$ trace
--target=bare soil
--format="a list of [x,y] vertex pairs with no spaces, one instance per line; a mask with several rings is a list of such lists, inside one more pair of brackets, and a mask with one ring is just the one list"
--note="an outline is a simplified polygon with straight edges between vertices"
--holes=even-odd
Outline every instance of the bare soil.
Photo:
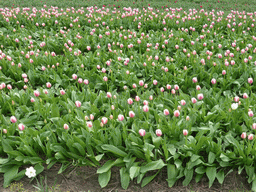
[[[206,176],[202,178],[200,182],[196,183],[194,178],[189,185],[185,187],[181,185],[184,178],[183,178],[175,183],[175,185],[171,188],[169,188],[166,180],[167,176],[166,169],[163,169],[154,180],[144,187],[142,189],[140,185],[136,183],[136,179],[130,183],[129,188],[126,190],[122,189],[120,182],[119,168],[117,167],[112,168],[111,173],[111,179],[109,183],[106,188],[101,188],[98,182],[97,168],[89,167],[71,167],[64,172],[65,173],[58,174],[61,165],[54,165],[51,169],[43,171],[39,176],[37,176],[38,182],[42,177],[42,184],[40,188],[47,192],[76,192],[80,191],[85,192],[96,192],[100,191],[105,192],[145,192],[165,192],[163,191],[179,192],[231,192],[250,191],[250,186],[247,182],[246,174],[243,171],[240,175],[235,171],[231,172],[225,179],[221,186],[216,179],[214,183],[210,189],[209,187],[208,180]],[[37,181],[34,179],[31,183],[29,178],[25,177],[19,181],[12,183],[9,188],[3,189],[3,173],[0,176],[0,192],[24,192],[22,191],[31,192],[41,191],[34,186],[38,186]],[[47,186],[49,190],[45,190]]]

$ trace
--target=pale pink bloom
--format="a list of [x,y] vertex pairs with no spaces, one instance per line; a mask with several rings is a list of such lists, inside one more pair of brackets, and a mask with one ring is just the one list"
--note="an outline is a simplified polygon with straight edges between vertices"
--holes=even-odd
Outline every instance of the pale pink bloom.
[[254,135],[253,134],[249,134],[248,136],[248,140],[253,140]]
[[244,99],[247,99],[248,98],[248,94],[246,93],[244,93],[243,96]]
[[105,76],[104,75],[103,79],[106,83],[108,80],[109,79]]
[[184,129],[183,131],[183,135],[186,136],[188,135],[188,133],[187,129]]
[[199,100],[202,100],[204,97],[202,93],[200,94],[198,94],[197,97]]
[[149,97],[149,100],[153,100],[153,96],[151,94]]
[[89,114],[91,115],[89,116],[92,121],[94,119],[94,115],[93,114]]
[[68,124],[64,124],[63,127],[65,130],[68,130],[69,128]]
[[186,116],[186,120],[189,121],[190,119],[190,117],[188,116]]
[[134,83],[132,86],[134,89],[137,88],[137,85]]
[[164,115],[169,115],[169,110],[168,109],[164,109]]
[[87,121],[86,123],[89,128],[91,128],[93,125],[91,121]]
[[124,119],[124,116],[120,114],[118,116],[118,120],[121,121],[125,120]]
[[145,132],[146,133],[144,129],[140,129],[139,132],[140,136],[143,136],[141,137],[145,136]]
[[42,71],[45,71],[46,67],[45,69],[45,66],[42,66]]
[[81,107],[81,102],[80,101],[76,101],[75,103],[76,107]]
[[11,115],[10,120],[12,123],[16,123],[17,121],[17,120],[15,116],[12,116]]
[[175,110],[174,112],[174,116],[177,117],[181,116],[180,115],[180,114],[179,110]]
[[172,89],[171,92],[173,94],[177,93],[176,92],[175,89]]
[[63,95],[65,94],[65,91],[64,90],[60,90],[60,94]]
[[131,105],[133,102],[132,98],[129,98],[127,101],[127,103]]
[[9,83],[7,86],[7,89],[11,90],[12,88],[12,87]]
[[109,92],[107,92],[107,97],[110,98],[112,97],[112,94]]
[[40,94],[40,92],[36,90],[34,92],[35,97],[38,97]]
[[143,111],[146,112],[150,111],[149,110],[149,109],[148,105],[144,105],[143,107]]
[[105,124],[109,121],[108,120],[106,117],[103,117],[101,120],[102,123]]
[[140,80],[139,83],[140,86],[143,86],[144,85],[144,81],[142,80]]
[[161,92],[164,92],[164,88],[162,86],[160,89]]
[[193,83],[197,83],[197,78],[196,77],[192,77],[194,78],[192,79]]
[[18,129],[21,131],[23,131],[25,128],[25,126],[21,123],[18,125]]
[[157,85],[158,81],[157,83],[157,80],[153,80],[153,84],[156,85]]
[[253,123],[252,128],[252,129],[256,130],[256,123]]
[[179,86],[178,85],[174,85],[174,88],[175,90],[179,90]]
[[181,100],[181,105],[183,105],[183,107],[186,103],[186,101],[185,100]]
[[75,81],[77,79],[77,75],[75,74],[73,74],[72,77]]
[[88,85],[89,83],[90,82],[86,79],[83,80],[85,81],[83,81],[85,85]]
[[132,118],[136,115],[135,114],[133,111],[129,111],[129,117]]
[[144,100],[143,103],[143,105],[148,105],[148,101],[146,100]]
[[194,98],[191,99],[192,103],[196,103],[197,102],[196,98],[192,97]]
[[235,96],[234,99],[235,102],[239,102],[239,97],[237,96]]
[[248,83],[252,84],[253,82],[253,78],[248,78]]
[[156,131],[156,135],[159,137],[162,136],[162,131],[159,129],[157,129]]
[[246,138],[246,132],[244,132],[241,134],[241,138],[244,139]]
[[51,83],[49,82],[47,82],[46,85],[47,88],[50,88],[51,87]]
[[135,96],[135,101],[139,102],[138,101],[140,100],[139,96]]
[[33,103],[35,102],[35,99],[33,97],[29,100]]
[[253,115],[253,111],[249,111],[248,114],[249,117],[253,117],[254,113]]
[[148,84],[145,84],[144,87],[146,90],[148,88]]
[[168,90],[171,89],[171,85],[167,84],[166,87]]
[[216,79],[212,78],[211,82],[212,84],[216,84]]
[[198,84],[196,87],[196,90],[200,90],[201,88]]
[[226,75],[226,71],[224,69],[222,72],[222,75]]

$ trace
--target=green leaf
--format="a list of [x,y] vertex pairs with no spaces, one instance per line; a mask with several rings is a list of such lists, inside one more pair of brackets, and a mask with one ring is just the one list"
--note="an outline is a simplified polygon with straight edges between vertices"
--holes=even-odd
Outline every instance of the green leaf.
[[142,181],[141,187],[143,187],[153,180],[159,172],[160,171],[160,169],[157,173],[151,176],[145,177]]
[[73,143],[72,147],[76,148],[82,156],[85,156],[86,155],[85,150],[79,143]]
[[53,103],[51,107],[51,116],[52,118],[56,117],[60,117],[59,109],[57,105],[58,104]]
[[252,191],[256,191],[256,178],[255,178],[252,183]]
[[144,173],[145,173],[149,171],[154,170],[160,169],[165,166],[167,165],[162,161],[162,159],[157,160],[159,161],[153,161],[149,163],[144,166],[141,167],[141,171],[139,172]]
[[195,178],[195,181],[198,183],[200,181],[204,174],[197,174]]
[[130,177],[128,172],[127,172],[125,167],[122,167],[120,170],[120,174],[121,184],[122,188],[126,190],[128,188],[130,181]]
[[224,170],[223,169],[219,171],[216,175],[216,177],[219,183],[222,184],[224,180],[225,176],[224,174]]
[[104,155],[104,153],[96,156],[95,155],[95,159],[98,161],[100,161]]
[[107,161],[104,165],[97,170],[97,173],[100,174],[106,172],[112,168],[110,167],[114,167],[113,166],[118,164],[123,163],[123,160],[119,158],[117,159],[116,160],[116,161],[111,160]]
[[133,179],[138,176],[140,171],[140,167],[136,166],[132,166],[129,171],[130,174],[130,178]]
[[168,164],[167,167],[167,173],[168,177],[167,182],[168,182],[168,186],[171,187],[174,185],[177,180],[177,178],[178,170],[176,170],[176,166],[172,164]]
[[8,153],[9,151],[13,151],[13,148],[10,146],[8,141],[10,140],[6,139],[3,139],[2,142],[2,144],[4,152]]
[[212,152],[210,152],[208,156],[208,163],[211,164],[214,162],[216,155]]
[[14,180],[18,173],[19,167],[21,166],[17,165],[15,165],[11,167],[8,171],[4,173],[4,180],[3,187],[6,188],[8,187],[10,183]]
[[34,169],[36,170],[36,175],[39,175],[42,171],[43,173],[44,167],[44,166],[40,164],[36,164],[38,165],[35,165]]
[[216,177],[216,167],[207,167],[206,170],[206,174],[209,180],[209,189],[211,187]]
[[185,178],[183,182],[183,186],[187,186],[189,184],[193,177],[193,169],[189,169],[185,168],[185,173],[184,171],[185,177]]
[[195,170],[196,173],[200,174],[204,174],[206,171],[205,167],[201,166],[199,168],[198,166]]
[[107,186],[107,185],[110,180],[111,176],[111,172],[110,168],[107,172],[101,173],[99,174],[98,181],[102,189],[103,188],[106,186]]
[[101,146],[102,148],[102,149],[117,155],[121,157],[123,157],[127,156],[127,153],[126,153],[115,146],[106,144]]

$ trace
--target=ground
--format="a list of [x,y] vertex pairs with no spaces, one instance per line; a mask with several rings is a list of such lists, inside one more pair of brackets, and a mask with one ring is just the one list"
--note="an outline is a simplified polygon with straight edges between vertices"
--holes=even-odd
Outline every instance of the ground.
[[[239,175],[237,171],[231,172],[225,179],[223,184],[221,186],[216,180],[213,185],[210,189],[208,185],[208,180],[206,176],[202,178],[200,182],[196,183],[194,178],[191,182],[187,187],[182,186],[183,179],[179,180],[172,188],[169,188],[166,180],[167,176],[166,169],[163,169],[161,173],[151,182],[147,185],[145,187],[141,188],[139,184],[136,184],[136,180],[130,183],[129,188],[126,190],[122,189],[120,182],[119,168],[117,167],[112,168],[112,172],[111,179],[109,183],[106,188],[101,189],[98,181],[97,168],[89,167],[71,167],[64,172],[65,173],[58,174],[61,165],[54,165],[50,170],[45,169],[37,178],[40,183],[40,177],[42,182],[39,187],[45,191],[43,192],[50,191],[55,192],[76,192],[80,191],[85,192],[95,192],[99,191],[106,192],[116,191],[120,192],[147,191],[147,192],[154,191],[158,191],[165,192],[163,191],[182,192],[216,192],[220,191],[225,192],[231,192],[250,191],[250,186],[247,182],[246,174],[243,172]],[[32,192],[41,191],[34,186],[38,186],[37,181],[34,179],[30,184],[30,179],[26,177],[17,182],[12,183],[9,188],[3,189],[3,177],[0,177],[0,192],[19,192],[23,191]],[[48,190],[45,190],[48,186]]]

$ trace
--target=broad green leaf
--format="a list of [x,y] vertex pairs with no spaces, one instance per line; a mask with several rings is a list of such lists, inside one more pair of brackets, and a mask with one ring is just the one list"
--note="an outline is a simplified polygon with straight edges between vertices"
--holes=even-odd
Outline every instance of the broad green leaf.
[[208,156],[208,163],[211,164],[214,162],[216,155],[212,152],[210,152]]
[[167,165],[162,161],[162,159],[157,160],[159,161],[153,161],[149,163],[144,166],[142,166],[140,171],[141,173],[145,173],[149,171],[154,170],[160,169],[165,166]]
[[123,160],[119,158],[117,159],[116,160],[116,161],[111,160],[107,161],[104,165],[97,170],[98,175],[99,174],[109,171],[113,166],[118,164],[123,163]]
[[11,167],[8,171],[4,173],[4,180],[3,187],[6,188],[7,188],[12,181],[13,181],[16,176],[17,176],[18,172],[20,166],[19,165],[15,165]]
[[73,145],[72,146],[77,149],[82,156],[85,156],[86,155],[85,150],[79,143],[73,143]]
[[101,187],[102,188],[106,187],[109,181],[110,181],[111,175],[111,171],[110,168],[107,172],[101,173],[100,173],[98,177],[98,181]]
[[182,186],[187,186],[189,184],[193,177],[193,169],[185,169],[184,175],[185,173],[185,178],[182,184],[184,185]]
[[106,144],[101,146],[102,148],[102,149],[117,155],[121,157],[123,157],[127,156],[127,153],[126,153],[115,146]]
[[209,189],[211,187],[216,177],[216,167],[207,167],[206,170],[206,174],[209,180]]
[[220,184],[222,184],[224,180],[225,176],[224,174],[224,170],[222,168],[216,175],[216,177]]
[[159,172],[160,171],[160,169],[157,173],[151,176],[145,177],[142,181],[141,187],[143,187],[153,180]]
[[130,172],[130,177],[132,180],[139,175],[140,169],[140,167],[136,166],[132,166],[130,169],[129,174]]
[[44,167],[44,166],[40,164],[36,164],[38,165],[35,165],[34,169],[36,170],[36,175],[39,175],[42,171],[43,173]]
[[127,172],[125,167],[122,167],[120,170],[120,176],[121,184],[122,188],[126,190],[128,188],[130,181],[130,177],[128,172]]
[[199,168],[198,166],[195,170],[196,173],[200,174],[204,174],[206,171],[205,167],[201,166]]

